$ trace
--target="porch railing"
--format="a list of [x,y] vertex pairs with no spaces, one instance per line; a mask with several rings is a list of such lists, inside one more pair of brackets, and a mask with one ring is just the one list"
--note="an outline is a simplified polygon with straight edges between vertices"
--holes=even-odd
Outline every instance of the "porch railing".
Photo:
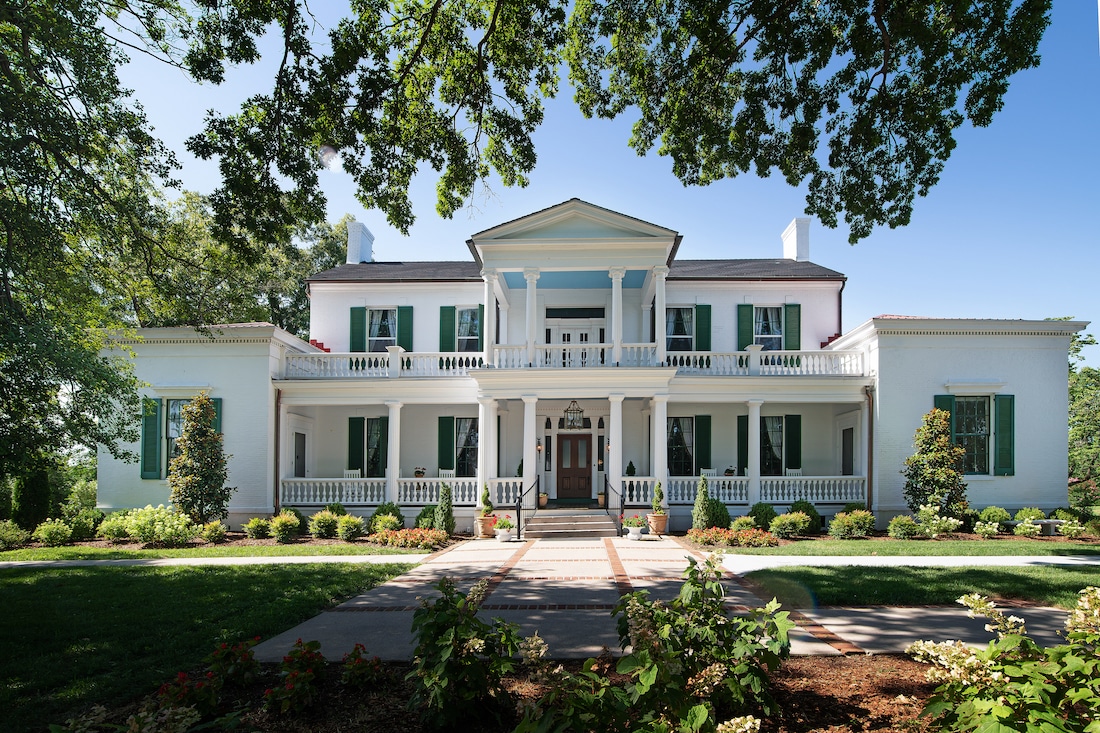
[[386,478],[354,479],[325,478],[295,478],[282,480],[280,486],[280,505],[323,505],[338,502],[346,506],[357,505],[377,505],[386,501]]
[[[622,344],[620,367],[675,366],[678,374],[709,376],[863,376],[865,367],[861,351],[670,352],[658,363],[655,344]],[[445,352],[407,352],[396,346],[387,353],[327,353],[289,354],[285,357],[284,374],[285,379],[328,379],[430,377],[463,377],[471,370],[485,366],[481,354]],[[560,369],[613,368],[613,345],[600,343],[579,345],[563,344],[538,344],[535,348],[533,369]],[[493,367],[506,369],[529,368],[526,345],[494,346]]]
[[[709,496],[719,499],[726,504],[747,504],[748,498],[748,479],[744,477],[707,477]],[[698,485],[698,477],[670,477],[668,484],[670,489],[667,493],[669,505],[681,505],[694,504]]]
[[[537,497],[539,492],[540,480],[540,476],[536,475],[534,482],[516,497],[515,504],[516,519],[517,539],[522,539],[524,524],[523,515],[525,507],[525,499],[529,496]],[[528,499],[527,503],[532,505],[532,517],[537,511],[537,501],[533,502]]]
[[486,482],[488,484],[490,493],[490,499],[494,506],[501,506],[513,504],[522,491],[523,485],[522,478],[516,477],[514,478],[501,478],[491,479]]
[[401,505],[421,505],[438,504],[441,490],[443,484],[449,485],[452,489],[452,505],[457,506],[474,506],[477,502],[477,478],[399,478],[397,482],[397,503]]
[[651,505],[653,490],[658,479],[651,477],[628,477],[621,478],[621,494],[623,507]]
[[800,499],[804,499],[816,504],[842,504],[850,502],[866,501],[866,479],[861,476],[842,476],[838,477],[761,477],[761,501],[779,504],[785,504]]

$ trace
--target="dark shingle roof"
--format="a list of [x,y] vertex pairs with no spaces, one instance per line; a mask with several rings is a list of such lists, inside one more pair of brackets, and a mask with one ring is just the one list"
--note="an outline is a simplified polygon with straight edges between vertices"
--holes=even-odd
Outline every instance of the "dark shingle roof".
[[345,264],[316,274],[309,278],[306,282],[400,282],[423,281],[483,281],[477,263],[470,261],[424,261],[422,262],[372,262],[353,264]]
[[[777,279],[825,280],[846,279],[843,274],[812,263],[781,259],[725,259],[721,260],[685,260],[673,262],[668,276],[668,280],[744,280]],[[374,262],[342,265],[316,274],[309,278],[308,282],[482,282],[478,263],[467,261],[426,261],[422,262]]]
[[811,279],[846,279],[842,273],[812,263],[783,259],[724,259],[720,260],[686,260],[672,261],[667,279],[672,280]]

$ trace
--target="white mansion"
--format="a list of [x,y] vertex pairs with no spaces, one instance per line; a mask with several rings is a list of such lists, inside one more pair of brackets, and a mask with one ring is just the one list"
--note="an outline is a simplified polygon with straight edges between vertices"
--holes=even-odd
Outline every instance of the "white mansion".
[[308,512],[337,500],[354,513],[369,514],[380,502],[396,501],[409,519],[437,499],[442,482],[452,485],[459,529],[469,529],[483,485],[497,505],[535,507],[540,491],[556,503],[593,503],[603,493],[613,508],[648,505],[655,483],[663,485],[674,531],[687,529],[698,476],[708,474],[711,491],[737,516],[759,500],[783,507],[805,497],[829,515],[850,501],[866,501],[882,520],[905,510],[900,472],[923,414],[936,405],[952,410],[954,436],[965,448],[971,505],[1058,507],[1067,503],[1067,345],[1084,322],[877,317],[841,334],[842,274],[808,261],[808,219],[795,219],[783,234],[782,257],[773,259],[682,260],[677,232],[574,199],[473,235],[466,258],[447,262],[373,262],[370,235],[360,223],[350,227],[347,263],[310,278],[310,343],[263,322],[219,326],[211,338],[187,328],[142,329],[123,345],[134,349],[136,375],[146,383],[139,466],[99,454],[99,504],[104,510],[168,502],[166,471],[180,428],[180,405],[203,390],[218,401],[233,494],[231,524],[293,505]]

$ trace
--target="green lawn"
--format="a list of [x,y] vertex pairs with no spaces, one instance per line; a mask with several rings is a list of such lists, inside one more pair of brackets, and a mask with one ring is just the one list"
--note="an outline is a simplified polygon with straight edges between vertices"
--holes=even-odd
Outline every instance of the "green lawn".
[[775,596],[788,608],[808,608],[818,605],[828,606],[953,604],[960,596],[974,592],[997,598],[1021,599],[1066,608],[1076,605],[1078,592],[1086,586],[1100,586],[1100,566],[965,567],[961,568],[926,567],[868,567],[864,566],[804,567],[798,566],[757,571],[747,574],[750,580],[763,586],[767,597]]
[[28,548],[0,552],[0,561],[86,560],[149,559],[174,558],[241,557],[264,556],[310,556],[428,554],[428,551],[411,548],[395,548],[355,543],[321,544],[300,543],[283,545],[205,545],[183,548],[159,549],[123,549],[107,547],[94,547],[77,545],[56,547]]
[[798,541],[772,548],[720,548],[727,554],[799,556],[844,556],[867,555],[894,556],[1009,556],[1029,555],[1048,556],[1071,555],[1100,555],[1100,543],[1094,541],[1088,543],[1064,541],[1052,542],[1010,538],[986,540],[915,540],[875,539],[847,540],[819,539]]
[[0,703],[6,731],[44,730],[48,723],[59,723],[97,703],[114,704],[147,694],[179,671],[196,669],[219,641],[273,636],[333,605],[407,570],[408,564],[329,564],[139,568],[86,567],[78,568],[11,568],[0,570],[0,592],[5,621],[0,627]]

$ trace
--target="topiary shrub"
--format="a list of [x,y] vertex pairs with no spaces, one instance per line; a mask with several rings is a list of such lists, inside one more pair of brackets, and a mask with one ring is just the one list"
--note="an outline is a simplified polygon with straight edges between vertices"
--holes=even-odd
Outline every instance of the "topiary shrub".
[[21,528],[11,520],[0,521],[0,551],[15,549],[24,545],[30,540],[31,534]]
[[322,539],[331,539],[336,537],[338,525],[338,516],[326,509],[318,512],[312,515],[309,520],[309,531],[315,538]]
[[757,502],[750,510],[748,514],[753,518],[758,528],[763,528],[770,527],[771,522],[779,515],[772,505],[766,502]]
[[263,539],[270,536],[270,522],[267,518],[255,517],[250,519],[243,525],[243,529],[247,537],[251,539]]
[[217,520],[206,523],[202,528],[200,536],[206,542],[212,544],[217,544],[225,541],[227,532],[226,526],[220,521]]
[[801,499],[791,503],[789,509],[789,513],[800,512],[806,515],[810,522],[806,532],[808,534],[815,535],[820,533],[823,525],[822,519],[820,514],[812,503],[804,499]]
[[343,516],[347,514],[345,507],[339,502],[333,502],[326,505],[325,509],[338,516]]
[[874,531],[875,519],[873,514],[865,510],[854,510],[856,511],[838,513],[830,523],[828,531],[829,535],[836,539],[847,539],[868,537]]
[[1041,509],[1034,507],[1027,507],[1019,509],[1014,516],[1015,521],[1020,522],[1031,520],[1036,520],[1045,519],[1046,515]]
[[724,528],[729,526],[731,522],[730,515],[728,509],[721,500],[712,497],[708,500],[707,507],[707,526]]
[[381,516],[386,515],[395,517],[398,521],[397,529],[405,526],[405,519],[398,505],[392,502],[386,502],[379,505],[372,514],[370,520],[370,532],[374,533],[378,531],[376,524],[376,519]]
[[1011,516],[1009,512],[1003,508],[998,506],[989,506],[980,511],[979,517],[980,521],[988,523],[1001,523],[1011,521]]
[[106,516],[97,529],[96,535],[113,543],[127,542],[130,538],[128,527],[128,516],[129,512],[123,511],[112,513]]
[[347,515],[338,517],[337,528],[337,534],[340,539],[346,542],[351,542],[365,534],[365,525],[362,517]]
[[802,512],[791,512],[777,516],[770,524],[769,531],[778,538],[787,539],[805,534],[810,526],[810,517]]
[[710,498],[707,480],[706,476],[700,476],[697,486],[695,501],[692,512],[692,529],[704,529],[708,528],[709,514],[709,502]]
[[419,512],[414,523],[415,527],[425,529],[432,529],[435,521],[435,516],[436,504],[431,504],[426,506]]
[[72,531],[71,527],[63,521],[59,519],[48,519],[37,526],[32,535],[35,540],[47,546],[54,547],[66,544],[71,541]]
[[889,537],[896,539],[913,539],[925,537],[923,530],[913,517],[909,515],[898,515],[891,519],[888,525],[887,533]]
[[447,483],[441,483],[439,502],[436,508],[434,516],[434,520],[432,528],[445,532],[449,536],[454,533],[455,527],[455,520],[453,512],[452,495],[452,487]]
[[291,543],[300,535],[300,520],[293,513],[287,512],[282,512],[270,521],[270,530],[272,535],[278,543],[283,544]]

